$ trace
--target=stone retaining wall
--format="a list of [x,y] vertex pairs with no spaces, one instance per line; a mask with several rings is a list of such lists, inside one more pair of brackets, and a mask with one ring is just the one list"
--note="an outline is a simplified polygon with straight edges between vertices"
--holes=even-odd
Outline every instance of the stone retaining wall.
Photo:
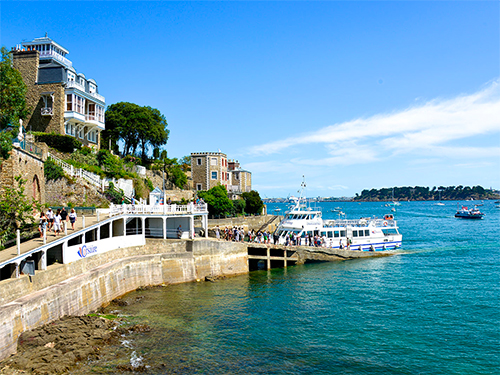
[[112,300],[141,286],[188,282],[203,279],[208,276],[234,275],[248,272],[246,245],[208,240],[184,241],[148,239],[145,246],[119,249],[77,261],[70,264],[50,266],[46,271],[37,271],[35,277],[24,276],[18,279],[11,279],[0,282],[0,361],[16,351],[18,337],[23,332],[37,327],[67,315],[87,314]]
[[[238,217],[222,219],[208,219],[209,229],[214,229],[218,225],[223,230],[225,226],[231,227],[235,226],[238,227],[243,227],[247,231],[252,229],[257,230],[272,219],[275,215],[262,215],[258,216],[252,216]],[[269,225],[267,229],[273,232],[284,217],[280,216]]]

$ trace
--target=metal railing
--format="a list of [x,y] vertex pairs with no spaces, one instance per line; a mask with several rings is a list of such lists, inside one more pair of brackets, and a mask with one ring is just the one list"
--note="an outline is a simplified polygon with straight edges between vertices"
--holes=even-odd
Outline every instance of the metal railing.
[[156,214],[160,215],[173,214],[171,215],[180,214],[208,214],[208,208],[206,203],[201,204],[190,203],[186,205],[180,205],[174,204],[168,205],[156,205],[134,204],[111,205],[109,212],[110,217],[123,214]]
[[20,145],[21,149],[22,149],[27,152],[34,154],[40,157],[42,156],[42,149],[33,143],[32,142],[23,141]]

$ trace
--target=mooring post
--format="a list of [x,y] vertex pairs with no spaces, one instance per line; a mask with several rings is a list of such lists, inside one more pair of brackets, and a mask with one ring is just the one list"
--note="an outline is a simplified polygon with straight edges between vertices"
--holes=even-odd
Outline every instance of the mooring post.
[[286,269],[287,265],[287,258],[288,254],[287,253],[287,249],[282,250],[284,251],[284,266]]
[[99,219],[100,214],[99,216],[99,210],[96,210],[97,220],[97,222],[101,221]]
[[266,247],[267,251],[267,269],[270,270],[271,268],[270,250],[270,248],[268,247]]
[[20,255],[20,231],[18,228],[16,231],[17,240],[16,238],[17,250],[17,255]]
[[46,229],[44,226],[43,231],[43,243],[45,246],[46,242]]
[[85,216],[82,215],[82,229],[85,229]]

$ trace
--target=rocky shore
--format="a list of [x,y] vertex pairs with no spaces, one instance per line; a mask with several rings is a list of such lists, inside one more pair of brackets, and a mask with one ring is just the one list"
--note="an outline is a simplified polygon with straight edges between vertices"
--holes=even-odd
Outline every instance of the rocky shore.
[[[18,343],[17,353],[0,363],[0,374],[10,375],[19,374],[34,374],[38,375],[59,374],[65,373],[75,367],[81,361],[96,360],[100,358],[101,349],[107,345],[118,345],[120,338],[132,333],[144,333],[150,330],[149,326],[139,324],[135,325],[129,325],[126,320],[110,315],[91,314],[84,316],[67,316],[33,330],[24,332],[19,338]],[[115,369],[120,372],[126,371],[145,372],[145,366],[120,365]],[[117,306],[130,303],[121,299],[113,300],[112,305]]]

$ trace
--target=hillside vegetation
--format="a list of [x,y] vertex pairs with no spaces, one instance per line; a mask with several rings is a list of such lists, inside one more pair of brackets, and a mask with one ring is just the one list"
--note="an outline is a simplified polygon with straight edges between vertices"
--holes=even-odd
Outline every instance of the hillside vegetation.
[[458,185],[460,186],[450,186],[446,187],[442,186],[430,188],[417,186],[413,187],[400,187],[365,190],[353,197],[355,201],[390,201],[393,199],[392,195],[394,190],[394,200],[400,201],[415,200],[463,200],[472,199],[477,200],[498,199],[499,195],[490,190],[478,185],[473,187]]

